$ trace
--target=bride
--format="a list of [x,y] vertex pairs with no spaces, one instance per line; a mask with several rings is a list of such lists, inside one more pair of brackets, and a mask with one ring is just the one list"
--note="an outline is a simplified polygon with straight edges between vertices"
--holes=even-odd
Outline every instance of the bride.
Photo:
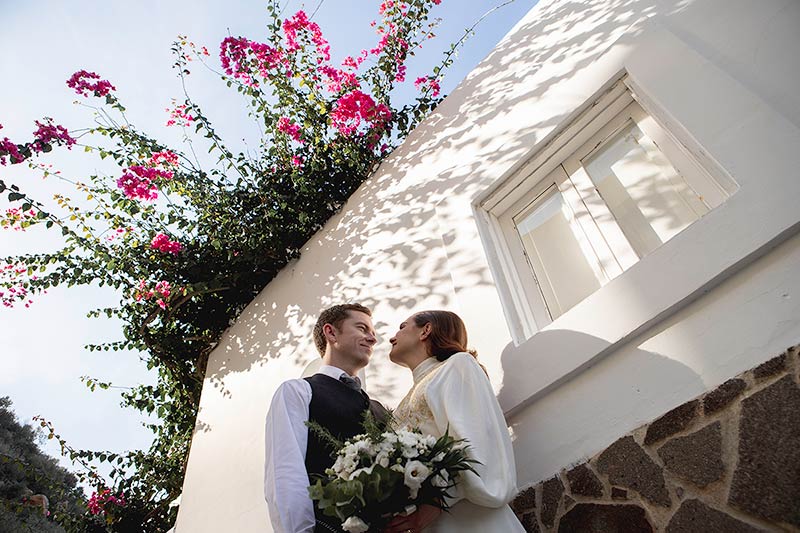
[[468,472],[463,473],[456,487],[450,491],[453,498],[448,500],[451,509],[447,513],[434,506],[423,506],[409,516],[396,518],[387,526],[386,533],[424,532],[428,533],[523,532],[523,528],[507,504],[516,495],[516,475],[512,448],[506,424],[485,371],[472,353],[467,352],[467,333],[463,321],[454,313],[446,311],[423,311],[413,315],[401,324],[391,343],[390,359],[395,363],[409,368],[413,375],[413,386],[394,412],[394,416],[399,426],[417,427],[424,433],[439,437],[447,430],[453,437],[468,440],[471,457],[481,463],[474,465],[478,475]]

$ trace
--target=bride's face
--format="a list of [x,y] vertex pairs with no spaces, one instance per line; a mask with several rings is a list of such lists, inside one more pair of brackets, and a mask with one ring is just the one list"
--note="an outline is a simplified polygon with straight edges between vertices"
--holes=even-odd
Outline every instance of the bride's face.
[[407,366],[409,357],[421,350],[425,351],[424,342],[424,329],[416,325],[413,315],[401,323],[398,330],[393,337],[388,340],[392,346],[389,355],[391,361],[397,364]]

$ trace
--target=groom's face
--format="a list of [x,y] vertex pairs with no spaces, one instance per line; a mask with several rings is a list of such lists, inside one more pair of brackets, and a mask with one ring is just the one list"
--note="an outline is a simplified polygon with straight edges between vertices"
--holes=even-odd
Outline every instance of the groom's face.
[[335,330],[333,342],[329,341],[333,350],[353,363],[362,367],[367,365],[372,354],[374,345],[377,341],[371,317],[363,312],[349,310],[347,318],[342,321],[340,327]]

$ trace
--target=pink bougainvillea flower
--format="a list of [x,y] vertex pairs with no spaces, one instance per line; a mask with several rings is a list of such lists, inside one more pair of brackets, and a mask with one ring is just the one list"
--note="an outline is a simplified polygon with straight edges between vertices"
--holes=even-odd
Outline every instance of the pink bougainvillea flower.
[[277,125],[277,129],[291,138],[297,142],[304,143],[301,136],[301,130],[300,126],[292,122],[289,118],[285,117],[281,117],[278,121]]
[[50,145],[54,143],[59,144],[65,144],[69,150],[72,145],[76,144],[76,140],[70,136],[66,128],[60,125],[54,124],[51,118],[46,117],[44,123],[35,120],[37,128],[34,132],[35,139],[31,145],[32,149],[37,152],[46,151]]
[[309,31],[311,40],[314,44],[318,55],[317,62],[319,64],[330,60],[330,47],[328,42],[323,36],[319,25],[309,20],[306,13],[300,9],[295,15],[284,20],[282,26],[286,40],[288,51],[293,52],[298,50],[302,47],[298,41],[298,33],[301,31]]
[[148,288],[147,280],[141,279],[138,283],[134,291],[134,299],[138,302],[153,300],[160,308],[165,309],[169,306],[169,297],[174,292],[169,282],[164,280],[157,282],[152,288]]
[[260,75],[265,78],[269,77],[271,71],[275,70],[284,63],[283,52],[264,43],[250,42],[250,50],[253,55],[258,70]]
[[[27,308],[34,302],[29,297],[29,291],[23,278],[27,274],[28,268],[25,264],[0,263],[0,290],[0,302],[4,307],[11,308],[17,303],[24,302],[24,306]],[[29,280],[37,280],[36,276],[31,276]]]
[[123,192],[126,197],[133,200],[138,199],[151,201],[157,199],[158,195],[157,188],[151,181],[141,178],[133,172],[125,172],[117,181],[117,185]]
[[322,65],[317,69],[326,79],[325,83],[327,90],[333,93],[338,93],[344,90],[350,90],[359,88],[360,84],[358,79],[355,73],[337,69],[329,65]]
[[[0,165],[6,166],[6,156],[10,160],[12,164],[23,162],[25,158],[20,154],[18,146],[14,143],[10,141],[9,137],[4,137],[0,142]],[[0,123],[0,130],[3,127]]]
[[440,85],[438,80],[432,77],[418,77],[414,84],[416,88],[423,91],[430,90],[433,97],[438,96],[440,92]]
[[353,135],[362,123],[370,125],[381,124],[391,119],[391,112],[387,106],[381,103],[376,103],[371,96],[366,94],[359,90],[355,90],[341,97],[336,103],[330,114],[332,126],[344,135]]
[[282,51],[267,44],[254,42],[244,38],[227,37],[222,42],[220,48],[220,58],[223,69],[227,75],[232,76],[248,86],[257,86],[258,82],[251,75],[250,69],[253,65],[261,77],[267,78],[277,72],[278,68],[286,63]]
[[183,104],[181,105],[176,105],[171,109],[166,107],[166,111],[170,113],[170,117],[166,124],[168,126],[177,125],[186,127],[191,125],[195,118],[187,112],[187,105]]
[[220,59],[223,70],[227,75],[232,76],[248,85],[253,85],[254,81],[247,71],[246,64],[250,47],[250,40],[243,38],[226,37],[222,42],[220,46]]
[[112,242],[118,238],[128,234],[132,232],[134,228],[117,228],[109,235],[105,237],[107,242]]
[[164,253],[170,253],[177,256],[184,246],[179,242],[170,240],[168,236],[162,233],[157,233],[151,242],[151,247]]
[[152,167],[158,166],[160,165],[166,167],[176,167],[178,164],[178,156],[174,153],[168,150],[166,151],[156,152],[152,153],[151,157],[148,161],[148,165]]
[[98,97],[106,96],[112,91],[117,89],[108,81],[100,79],[99,75],[93,72],[89,72],[85,70],[81,70],[74,73],[67,81],[68,87],[74,89],[77,94],[87,97],[91,93]]
[[379,55],[388,44],[390,37],[388,33],[382,36],[378,44],[373,48],[369,51],[373,55]]
[[106,488],[93,492],[87,503],[87,508],[90,514],[94,515],[98,515],[105,512],[105,504],[113,504],[121,507],[126,505],[124,495],[121,491],[118,496],[113,495],[110,490]]
[[380,15],[383,15],[396,4],[393,0],[385,0],[385,1],[381,3],[378,10]]
[[170,180],[174,176],[173,172],[156,168],[137,165],[132,165],[117,181],[117,185],[129,199],[138,199],[151,201],[157,199],[158,195],[158,190],[155,182]]
[[405,81],[406,69],[407,69],[405,65],[400,65],[399,67],[398,65],[398,70],[395,77],[395,81],[396,81],[401,83]]

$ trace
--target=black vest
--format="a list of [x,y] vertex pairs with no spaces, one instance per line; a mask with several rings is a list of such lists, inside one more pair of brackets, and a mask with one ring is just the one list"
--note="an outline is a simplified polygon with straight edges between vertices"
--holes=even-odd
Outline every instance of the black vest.
[[[365,411],[371,410],[374,416],[381,421],[386,415],[386,410],[380,403],[370,399],[365,392],[354,390],[338,380],[323,374],[316,374],[304,379],[311,385],[312,397],[309,406],[309,420],[316,422],[332,433],[337,439],[344,441],[363,432],[362,422]],[[314,474],[322,474],[334,464],[336,450],[332,449],[313,432],[309,430],[305,464],[312,485],[317,481],[310,476]],[[338,526],[338,520],[323,516],[315,506],[316,519]],[[330,529],[321,529],[318,523],[317,531],[330,531]]]

